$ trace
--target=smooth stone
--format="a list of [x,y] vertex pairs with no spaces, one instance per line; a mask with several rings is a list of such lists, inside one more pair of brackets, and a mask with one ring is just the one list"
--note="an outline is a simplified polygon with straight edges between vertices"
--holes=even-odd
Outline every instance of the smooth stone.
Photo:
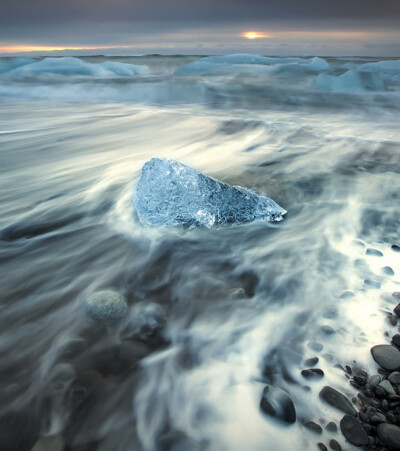
[[38,440],[32,449],[32,451],[63,451],[65,447],[65,441],[63,437],[59,436],[46,436],[48,437],[43,437]]
[[383,257],[383,253],[380,251],[376,249],[370,248],[369,247],[366,251],[366,255],[373,256]]
[[380,440],[385,444],[390,447],[394,449],[400,449],[400,427],[392,424],[383,423],[378,425],[377,429],[377,433]]
[[394,245],[391,246],[391,249],[396,252],[400,252],[400,246],[394,244]]
[[323,451],[327,451],[328,449],[323,443],[319,442],[318,444],[317,442],[317,445],[319,449],[319,450]]
[[272,416],[282,420],[288,423],[294,423],[296,420],[296,413],[294,404],[289,395],[283,390],[277,387],[268,385],[263,389],[262,397],[260,403],[260,407],[264,413]]
[[99,291],[92,294],[86,299],[86,309],[88,314],[93,318],[99,321],[116,321],[126,316],[128,309],[128,305],[126,299],[120,294],[114,291],[108,290],[103,291]]
[[389,322],[392,326],[396,326],[397,324],[398,319],[397,316],[396,316],[389,314],[387,317],[387,318]]
[[337,409],[347,414],[355,416],[357,413],[348,398],[341,393],[329,386],[325,386],[320,392],[319,396],[328,404]]
[[323,347],[324,346],[320,343],[315,341],[310,341],[307,346],[311,349],[317,352],[322,351]]
[[340,422],[340,428],[343,434],[348,441],[352,444],[356,446],[364,446],[368,444],[368,437],[359,420],[358,420],[353,416],[345,415]]
[[369,279],[365,279],[367,280],[364,280],[364,284],[371,288],[377,289],[381,288],[381,284],[378,282]]
[[399,317],[400,317],[400,304],[398,304],[393,310],[395,314]]
[[378,375],[374,375],[370,377],[368,382],[371,386],[375,386],[379,384],[381,381],[381,377]]
[[324,325],[320,327],[320,329],[324,334],[329,335],[335,334],[336,332],[331,326],[327,325]]
[[70,381],[74,379],[76,374],[74,368],[71,364],[67,363],[59,363],[52,368],[49,373],[50,377],[50,379],[54,382],[66,382]]
[[388,377],[388,380],[393,384],[400,384],[400,372],[394,371],[396,372],[392,372]]
[[326,427],[325,429],[328,431],[334,433],[332,432],[337,432],[337,425],[333,422],[329,422]]
[[335,439],[331,439],[329,443],[330,448],[334,451],[342,451],[342,448],[340,444]]
[[306,369],[301,371],[301,374],[304,378],[309,379],[319,379],[323,377],[324,375],[323,371],[320,369],[316,368],[312,368],[310,369]]
[[305,364],[308,366],[314,366],[318,363],[319,359],[318,357],[311,357],[313,358],[309,358],[305,360]]
[[321,426],[314,422],[310,421],[305,423],[304,424],[305,427],[313,432],[318,434],[322,434],[323,431]]
[[379,365],[383,368],[389,371],[393,371],[399,369],[400,369],[400,351],[396,347],[389,345],[377,345],[371,348],[371,352],[372,356],[375,361]]
[[388,266],[386,266],[381,268],[381,272],[385,275],[392,276],[395,274],[394,270],[390,267]]
[[351,298],[355,296],[354,292],[350,291],[346,291],[344,292],[340,295],[340,299],[346,299]]
[[400,336],[399,334],[395,334],[392,338],[392,342],[397,346],[400,347]]
[[395,395],[396,393],[393,387],[389,381],[390,380],[384,380],[377,385],[382,388],[383,388],[388,395]]
[[374,424],[383,423],[387,421],[385,415],[379,412],[377,412],[370,417],[369,421]]

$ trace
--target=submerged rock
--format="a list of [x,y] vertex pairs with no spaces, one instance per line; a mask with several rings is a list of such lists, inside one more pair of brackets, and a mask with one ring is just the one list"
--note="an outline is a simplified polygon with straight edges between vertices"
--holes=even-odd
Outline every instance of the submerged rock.
[[104,322],[114,321],[120,319],[126,315],[128,310],[128,305],[126,299],[120,294],[113,291],[107,290],[93,293],[86,300],[86,310],[90,316],[99,321],[106,321]]
[[210,228],[232,224],[240,224],[249,222],[259,218],[268,221],[281,221],[286,211],[271,199],[257,194],[245,188],[232,186],[207,176],[181,163],[166,159],[153,158],[144,165],[134,198],[137,213],[141,222],[148,225],[174,227],[178,226],[189,227],[202,225]]
[[371,348],[371,353],[374,360],[383,368],[387,370],[392,371],[400,369],[400,351],[393,346],[389,345],[378,345]]
[[275,417],[284,421],[288,423],[294,423],[296,420],[296,413],[294,403],[286,392],[280,388],[268,385],[264,389],[262,395],[260,406],[263,412],[267,414]]
[[341,393],[329,386],[325,386],[320,392],[320,396],[325,402],[339,410],[345,413],[350,415],[355,416],[357,413],[348,398]]

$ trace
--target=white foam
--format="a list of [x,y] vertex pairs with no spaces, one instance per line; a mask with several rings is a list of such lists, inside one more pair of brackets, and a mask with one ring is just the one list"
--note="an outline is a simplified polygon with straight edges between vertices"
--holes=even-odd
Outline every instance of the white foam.
[[91,77],[108,78],[117,76],[122,77],[127,77],[135,75],[147,75],[149,72],[147,66],[136,65],[125,63],[108,61],[101,63],[89,63],[74,57],[67,57],[55,58],[49,57],[37,62],[21,65],[9,71],[7,75],[21,77],[28,77],[44,75],[71,76],[84,76]]
[[183,66],[175,71],[174,75],[184,76],[191,75],[220,75],[240,72],[261,73],[259,72],[270,73],[284,72],[313,71],[326,70],[329,66],[328,62],[321,58],[315,57],[311,59],[295,58],[282,58],[266,57],[248,54],[236,54],[232,55],[207,57]]

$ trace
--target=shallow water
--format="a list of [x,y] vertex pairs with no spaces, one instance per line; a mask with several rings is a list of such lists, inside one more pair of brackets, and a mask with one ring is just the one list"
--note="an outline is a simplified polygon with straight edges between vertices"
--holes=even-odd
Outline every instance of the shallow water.
[[[300,425],[308,419],[323,424],[340,419],[340,413],[321,403],[317,393],[328,383],[351,397],[356,393],[337,364],[352,364],[353,359],[370,371],[374,366],[368,348],[388,341],[383,332],[391,327],[384,317],[394,306],[393,291],[399,291],[400,256],[390,245],[399,244],[400,170],[399,94],[394,76],[385,80],[385,91],[329,92],[318,90],[313,83],[320,72],[279,71],[272,74],[247,68],[218,76],[173,76],[174,71],[197,57],[161,57],[118,58],[118,61],[148,66],[150,75],[125,78],[40,74],[26,78],[5,73],[0,76],[0,254],[1,289],[0,342],[0,429],[11,431],[3,449],[30,449],[38,435],[63,434],[71,450],[91,449],[107,451],[175,449],[234,450],[315,449],[315,443],[335,437],[326,432],[319,438]],[[142,226],[136,218],[132,197],[143,164],[152,157],[172,158],[228,183],[250,188],[275,200],[289,212],[281,223],[255,222],[241,226],[183,231]],[[95,290],[112,287],[126,296],[130,306],[129,318],[119,324],[103,326],[93,323],[84,311],[84,299]],[[298,422],[289,428],[259,413],[259,400],[266,381],[285,389],[295,402]],[[165,324],[162,339],[142,335],[140,344],[132,344],[128,326],[149,303],[157,303]],[[319,356],[325,375],[321,381],[306,381],[300,374],[305,358]],[[54,366],[62,361],[74,365],[74,381],[54,382]],[[365,60],[327,60],[331,66],[323,73],[342,74],[344,65],[361,65]],[[79,355],[64,355],[61,347],[79,336],[85,340]],[[366,255],[368,247],[380,250],[384,256]],[[381,272],[386,265],[394,269],[394,277]],[[330,325],[336,333],[326,334],[320,327]],[[97,64],[105,58],[84,59]]]

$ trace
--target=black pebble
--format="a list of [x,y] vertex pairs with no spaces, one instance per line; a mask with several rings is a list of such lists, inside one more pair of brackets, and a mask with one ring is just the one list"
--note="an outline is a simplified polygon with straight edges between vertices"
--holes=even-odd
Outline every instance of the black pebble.
[[324,372],[320,369],[316,368],[312,368],[310,369],[306,369],[301,371],[302,376],[307,379],[319,379],[324,376]]
[[352,444],[356,446],[364,446],[368,444],[368,437],[359,420],[354,417],[355,416],[345,415],[340,422],[340,428],[343,434],[348,441]]
[[341,393],[329,386],[325,386],[321,391],[319,395],[325,402],[346,414],[349,414],[355,416],[357,413],[348,398]]
[[319,449],[319,450],[323,451],[327,451],[328,449],[324,444],[320,442],[320,443],[317,444],[317,445]]
[[384,254],[380,251],[376,249],[370,248],[369,247],[366,251],[366,255],[375,256],[377,256],[382,257],[383,255]]
[[305,364],[310,367],[314,366],[318,363],[319,359],[318,357],[314,357],[310,358],[306,360],[305,359]]
[[337,425],[333,422],[329,422],[326,427],[326,430],[330,432],[337,432]]
[[330,448],[335,451],[342,451],[342,447],[341,446],[335,439],[331,439],[329,443]]
[[395,244],[391,246],[391,249],[396,252],[400,252],[400,246],[399,246]]
[[304,426],[310,430],[318,434],[322,434],[322,427],[316,423],[311,421],[304,423]]

